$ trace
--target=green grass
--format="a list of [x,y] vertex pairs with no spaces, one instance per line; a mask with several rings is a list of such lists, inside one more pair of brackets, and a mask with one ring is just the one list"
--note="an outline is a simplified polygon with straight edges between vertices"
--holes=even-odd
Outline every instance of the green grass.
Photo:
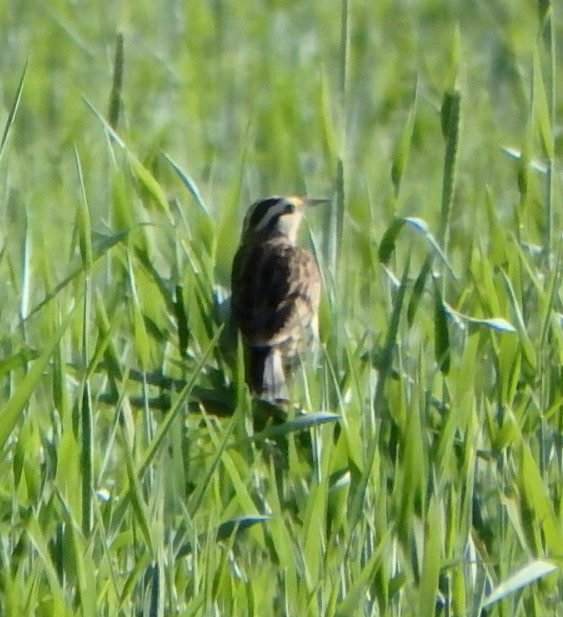
[[[77,2],[23,0],[0,5],[0,490],[0,613],[4,615],[97,615],[539,616],[559,614],[563,589],[563,344],[560,144],[562,16],[556,3],[500,0],[475,2],[233,2],[117,3],[106,7]],[[333,196],[333,207],[311,215],[302,239],[315,249],[325,280],[321,312],[321,349],[316,363],[307,360],[292,383],[294,406],[287,417],[252,405],[243,381],[239,350],[226,320],[230,266],[245,209],[256,197],[276,193]]]

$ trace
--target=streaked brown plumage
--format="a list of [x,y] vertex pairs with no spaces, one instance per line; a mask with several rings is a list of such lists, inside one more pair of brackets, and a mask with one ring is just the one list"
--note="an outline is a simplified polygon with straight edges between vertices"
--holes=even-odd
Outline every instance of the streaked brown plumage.
[[232,266],[232,308],[234,323],[241,333],[246,353],[246,380],[254,393],[270,400],[287,399],[287,392],[284,369],[303,349],[312,338],[317,336],[317,315],[320,296],[320,274],[315,260],[310,252],[296,245],[297,232],[305,207],[325,200],[274,196],[254,203],[247,213],[239,246]]

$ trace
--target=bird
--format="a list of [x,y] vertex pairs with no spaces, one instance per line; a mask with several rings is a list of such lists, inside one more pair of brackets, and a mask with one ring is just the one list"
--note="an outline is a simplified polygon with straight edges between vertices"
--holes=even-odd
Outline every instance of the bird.
[[231,278],[232,298],[231,302],[233,323],[241,335],[245,353],[245,377],[250,390],[257,397],[273,402],[288,401],[286,371],[305,348],[318,338],[318,313],[321,291],[321,278],[315,257],[307,250],[297,245],[298,232],[305,210],[312,206],[330,201],[329,199],[274,195],[254,202],[249,208],[245,216],[239,245],[233,260]]

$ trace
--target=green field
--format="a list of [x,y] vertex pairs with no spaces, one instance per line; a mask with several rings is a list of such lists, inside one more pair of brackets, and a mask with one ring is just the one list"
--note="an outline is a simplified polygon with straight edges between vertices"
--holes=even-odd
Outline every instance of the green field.
[[[563,372],[561,118],[563,110],[563,11],[548,0],[247,1],[89,2],[19,0],[0,3],[0,610],[2,616],[248,616],[563,616]],[[315,251],[323,274],[319,353],[304,359],[291,384],[293,406],[279,411],[253,403],[244,384],[240,347],[227,321],[230,267],[245,210],[251,202],[270,193],[332,197],[332,207],[311,212],[301,240]]]

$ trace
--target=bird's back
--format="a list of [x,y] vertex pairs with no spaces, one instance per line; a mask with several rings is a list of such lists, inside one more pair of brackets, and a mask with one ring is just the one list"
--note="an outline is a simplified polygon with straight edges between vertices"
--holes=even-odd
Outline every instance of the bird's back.
[[265,241],[244,243],[239,247],[233,263],[232,278],[233,302],[233,315],[236,326],[240,329],[246,345],[261,347],[274,347],[280,350],[286,359],[296,355],[305,343],[311,329],[316,334],[317,313],[320,295],[320,275],[314,258],[309,251],[291,244],[283,236],[271,238]]

